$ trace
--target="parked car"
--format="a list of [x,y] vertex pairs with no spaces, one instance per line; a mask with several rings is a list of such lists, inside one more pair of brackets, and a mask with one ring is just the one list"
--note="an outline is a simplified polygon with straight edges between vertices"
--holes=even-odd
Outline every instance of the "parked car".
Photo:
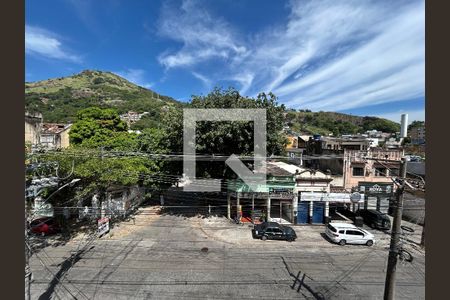
[[351,244],[366,244],[367,246],[371,246],[375,243],[374,235],[367,231],[363,229],[359,228],[352,224],[346,223],[329,223],[326,228],[325,233],[332,241],[340,245]]
[[38,234],[45,235],[54,234],[60,232],[61,230],[60,226],[57,223],[53,217],[42,217],[44,218],[40,218],[33,220],[30,224],[30,228],[31,232]]
[[357,211],[357,215],[359,215],[363,218],[364,222],[365,223],[372,228],[377,229],[385,230],[389,230],[391,227],[391,223],[389,217],[384,213],[371,209],[362,209]]
[[264,241],[268,239],[281,240],[286,240],[290,242],[294,241],[297,237],[295,231],[291,227],[282,225],[278,223],[274,222],[263,222],[263,223],[255,225],[252,232],[254,238],[260,238]]

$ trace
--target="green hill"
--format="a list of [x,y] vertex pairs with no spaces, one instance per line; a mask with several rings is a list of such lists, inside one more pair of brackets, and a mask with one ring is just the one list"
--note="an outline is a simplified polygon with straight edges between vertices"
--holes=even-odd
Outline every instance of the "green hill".
[[27,110],[34,112],[42,112],[45,122],[69,122],[73,121],[78,110],[92,106],[115,108],[120,114],[128,111],[149,112],[147,119],[154,123],[158,121],[160,114],[162,108],[166,106],[181,106],[183,104],[170,97],[157,94],[153,91],[136,85],[117,75],[110,72],[97,71],[91,70],[86,70],[78,74],[71,76],[34,82],[25,83],[25,106]]
[[289,110],[286,114],[285,120],[287,125],[297,132],[304,132],[312,134],[318,134],[325,135],[332,134],[335,136],[345,134],[351,134],[362,133],[368,130],[377,130],[389,133],[394,133],[400,131],[400,124],[394,122],[386,119],[375,117],[366,116],[364,117],[332,112],[325,112],[297,111]]
[[[73,122],[78,110],[93,106],[108,108],[115,108],[120,114],[128,111],[149,112],[142,120],[132,126],[137,129],[156,126],[160,118],[161,110],[168,106],[182,106],[186,105],[170,97],[161,95],[151,90],[138,86],[115,74],[110,72],[91,70],[86,70],[78,74],[72,76],[25,83],[25,106],[27,111],[43,113],[44,122]],[[294,131],[326,135],[331,133],[335,135],[356,133],[374,129],[386,132],[396,132],[400,131],[400,125],[389,120],[373,117],[362,117],[332,112],[313,112],[306,110],[296,111],[288,108],[285,117],[285,121]]]

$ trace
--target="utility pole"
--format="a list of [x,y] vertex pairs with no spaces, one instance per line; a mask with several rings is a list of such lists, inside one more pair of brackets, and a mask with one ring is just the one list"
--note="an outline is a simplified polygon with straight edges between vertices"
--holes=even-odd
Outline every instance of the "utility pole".
[[30,255],[28,247],[28,232],[26,206],[26,202],[25,204],[25,244],[24,242],[25,250],[25,298],[26,300],[30,300],[31,298],[30,289],[31,291],[31,279],[32,275],[31,270],[29,264],[29,255]]
[[24,217],[24,227],[25,233],[24,231],[25,260],[25,298],[26,300],[30,300],[31,298],[31,286],[32,274],[31,269],[29,265],[30,255],[30,251],[28,241],[28,220],[27,201],[25,196]]
[[400,174],[399,174],[402,179],[402,184],[397,189],[396,199],[394,204],[393,223],[391,237],[390,246],[386,276],[384,295],[384,300],[393,300],[394,298],[395,291],[396,269],[399,249],[398,248],[400,237],[401,223],[402,219],[403,205],[403,193],[405,188],[406,174],[406,159],[403,157],[401,161],[400,168]]

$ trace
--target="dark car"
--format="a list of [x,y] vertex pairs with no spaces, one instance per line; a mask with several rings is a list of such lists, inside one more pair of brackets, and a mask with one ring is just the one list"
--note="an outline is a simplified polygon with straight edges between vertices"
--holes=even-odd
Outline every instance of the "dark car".
[[295,231],[290,227],[281,225],[275,222],[263,222],[263,223],[255,225],[252,233],[254,238],[259,238],[263,240],[271,239],[278,240],[286,240],[290,242],[295,240],[297,237]]
[[54,234],[60,232],[61,230],[60,226],[57,223],[54,218],[50,217],[42,217],[44,218],[40,218],[33,220],[30,224],[30,228],[31,232],[38,234],[45,235]]
[[389,230],[391,227],[391,223],[389,217],[384,213],[371,209],[362,209],[357,211],[357,215],[361,216],[366,224],[372,228],[377,229],[385,230]]

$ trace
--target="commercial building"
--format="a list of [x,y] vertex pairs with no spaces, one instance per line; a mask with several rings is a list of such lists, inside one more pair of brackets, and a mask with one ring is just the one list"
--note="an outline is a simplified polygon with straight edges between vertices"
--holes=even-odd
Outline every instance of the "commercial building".
[[294,223],[294,207],[296,204],[296,198],[294,192],[295,183],[293,174],[268,162],[266,168],[267,179],[266,180],[266,185],[259,185],[256,190],[252,190],[247,184],[240,179],[230,180],[228,185],[227,202],[227,218],[241,218],[241,221],[263,218],[264,219],[277,221],[283,223]]
[[[400,162],[404,152],[402,149],[392,149],[372,148],[366,151],[358,150],[345,150],[343,162],[344,186],[345,189],[350,189],[358,186],[359,182],[393,183],[390,176],[398,176],[399,172]],[[397,161],[398,162],[388,162],[390,163],[375,160],[375,159]]]
[[[234,218],[242,216],[241,220],[248,220],[255,216],[263,215],[267,220],[283,223],[297,224],[324,223],[329,216],[329,209],[330,203],[350,202],[349,193],[330,193],[330,183],[332,179],[330,175],[317,170],[308,169],[298,166],[281,162],[267,162],[267,181],[265,186],[258,186],[257,191],[252,191],[241,179],[232,180],[228,186],[227,203],[228,209],[227,214],[228,218]],[[312,194],[314,199],[310,198]]]

